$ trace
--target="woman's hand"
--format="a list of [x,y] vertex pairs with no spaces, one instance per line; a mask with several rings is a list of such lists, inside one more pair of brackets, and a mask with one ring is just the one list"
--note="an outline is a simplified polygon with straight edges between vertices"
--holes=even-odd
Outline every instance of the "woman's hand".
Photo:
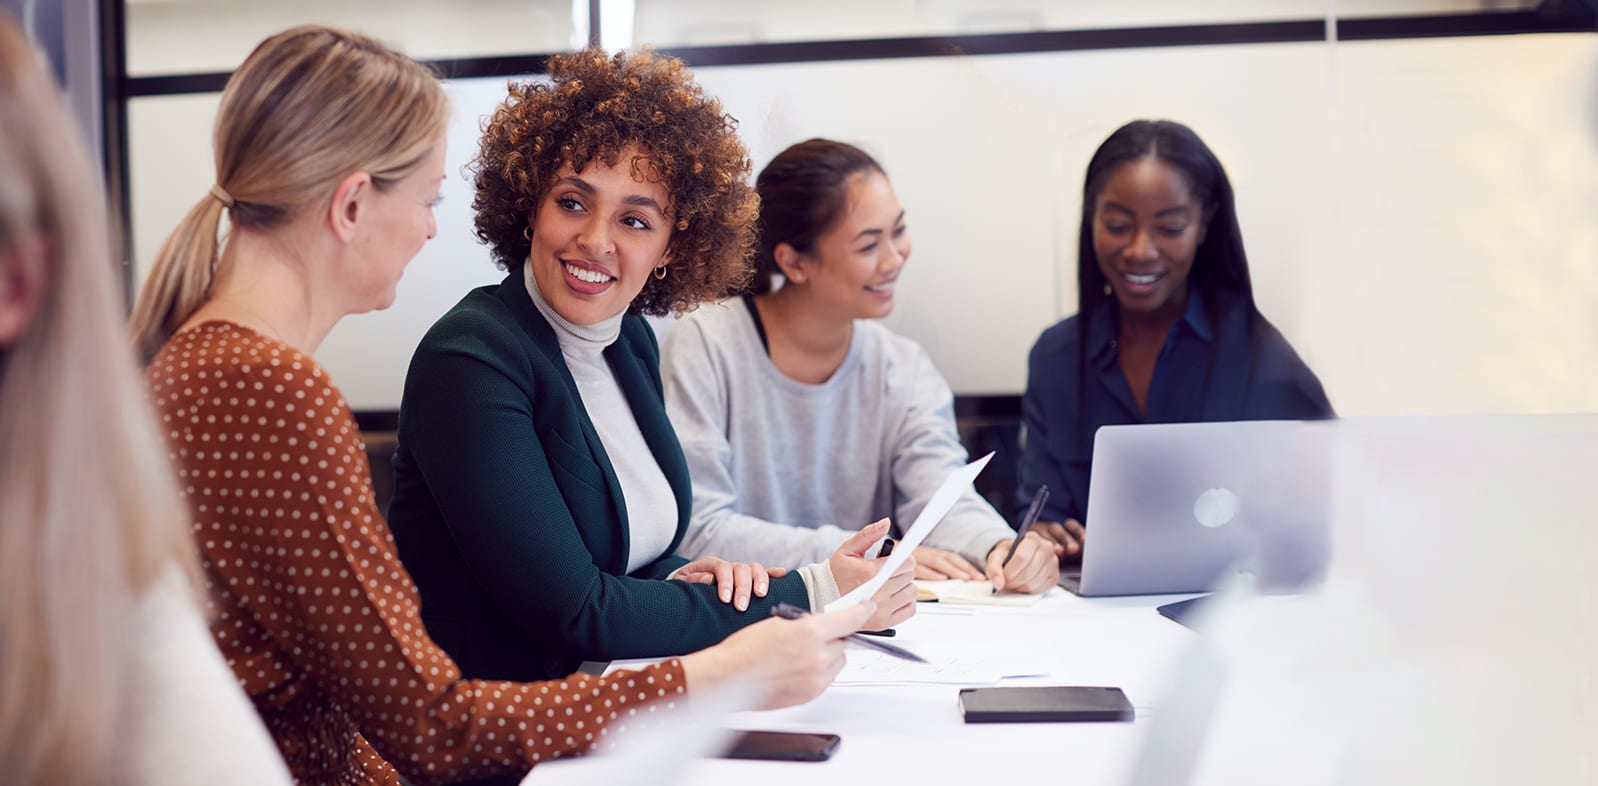
[[1056,545],[1060,563],[1069,564],[1080,561],[1085,542],[1085,529],[1081,523],[1074,519],[1068,519],[1063,522],[1055,522],[1037,521],[1030,532],[1040,535]]
[[[884,518],[864,528],[850,537],[833,553],[828,562],[841,594],[846,594],[870,580],[877,573],[888,558],[867,559],[864,555],[869,548],[888,534],[889,520]],[[871,597],[878,609],[865,626],[868,631],[890,627],[914,615],[915,591],[913,580],[916,568],[916,561],[913,555],[902,563],[897,572]]]
[[981,580],[983,575],[962,556],[954,553],[921,545],[914,550],[914,556],[917,567],[913,578],[927,580],[943,580],[947,579],[968,580]]
[[872,578],[886,558],[871,560],[864,557],[867,549],[887,535],[889,528],[889,520],[884,518],[856,532],[840,545],[827,560],[841,594],[846,594]]
[[700,691],[730,677],[744,675],[757,679],[770,691],[761,709],[774,709],[804,703],[816,697],[832,682],[845,663],[845,636],[861,628],[876,611],[874,604],[867,602],[837,612],[811,614],[797,620],[771,618],[738,630],[716,646],[683,657],[682,661],[690,691]]
[[870,599],[877,609],[863,626],[863,630],[884,630],[915,616],[917,589],[913,581],[916,570],[916,560],[912,557],[907,559],[889,579]]
[[672,573],[671,579],[694,583],[709,583],[717,585],[719,599],[724,603],[732,603],[738,611],[747,610],[752,593],[755,597],[765,597],[769,590],[769,579],[784,576],[788,571],[784,568],[766,568],[758,563],[735,563],[716,557],[702,557],[684,565]]
[[1014,539],[1007,539],[999,543],[988,553],[986,574],[996,590],[1030,594],[1038,594],[1046,591],[1059,581],[1059,558],[1056,552],[1058,545],[1038,534],[1035,524],[1033,530],[1022,538],[1007,566],[1003,564]]

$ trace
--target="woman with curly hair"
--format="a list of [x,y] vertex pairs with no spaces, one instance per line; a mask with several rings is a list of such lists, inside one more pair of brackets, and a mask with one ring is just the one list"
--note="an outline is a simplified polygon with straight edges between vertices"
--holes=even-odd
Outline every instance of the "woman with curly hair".
[[[191,510],[215,619],[211,631],[301,785],[443,783],[484,776],[517,779],[538,761],[583,753],[645,702],[705,688],[734,673],[773,685],[770,706],[807,701],[823,690],[844,662],[841,637],[866,620],[871,608],[751,626],[715,647],[607,678],[581,674],[545,683],[473,680],[426,634],[416,587],[400,563],[390,531],[376,507],[364,446],[343,396],[311,355],[343,315],[387,306],[406,265],[436,230],[433,209],[444,174],[447,101],[429,69],[363,35],[308,25],[269,37],[232,74],[222,96],[214,135],[217,179],[163,246],[134,314],[139,345],[159,348],[146,371],[146,382]],[[232,228],[219,246],[218,227],[225,213]]]
[[[747,184],[748,157],[720,103],[704,94],[681,62],[647,53],[607,55],[593,50],[550,59],[551,81],[516,85],[488,123],[474,164],[476,231],[508,274],[500,284],[474,290],[430,329],[411,360],[401,408],[390,519],[403,561],[421,589],[428,630],[471,676],[511,679],[552,678],[569,675],[581,662],[673,655],[713,644],[784,602],[816,609],[868,579],[881,564],[862,556],[886,531],[886,521],[867,528],[822,562],[788,571],[703,557],[691,563],[676,554],[691,514],[691,487],[683,454],[664,408],[655,335],[641,315],[687,310],[746,284],[757,198]],[[913,614],[912,562],[876,594],[877,610],[867,627],[889,626]]]

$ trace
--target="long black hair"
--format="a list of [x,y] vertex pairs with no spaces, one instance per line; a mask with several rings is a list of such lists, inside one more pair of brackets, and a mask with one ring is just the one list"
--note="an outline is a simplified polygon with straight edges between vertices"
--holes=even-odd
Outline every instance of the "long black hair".
[[1106,293],[1107,280],[1098,264],[1093,242],[1093,223],[1097,199],[1109,177],[1123,164],[1152,156],[1172,166],[1184,176],[1202,209],[1203,220],[1209,225],[1205,239],[1198,247],[1190,275],[1211,310],[1219,309],[1224,303],[1244,299],[1255,318],[1259,314],[1254,305],[1246,255],[1236,213],[1233,190],[1223,166],[1202,140],[1187,126],[1168,120],[1135,120],[1119,128],[1100,145],[1089,162],[1084,185],[1079,242],[1078,273],[1079,321],[1085,326],[1092,315],[1114,303],[1114,295]]

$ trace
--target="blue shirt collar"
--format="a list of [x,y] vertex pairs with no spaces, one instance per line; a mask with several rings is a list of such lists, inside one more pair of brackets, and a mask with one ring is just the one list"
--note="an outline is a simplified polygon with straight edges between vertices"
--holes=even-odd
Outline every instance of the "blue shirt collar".
[[1207,342],[1213,342],[1213,335],[1209,319],[1209,313],[1199,288],[1195,285],[1190,277],[1187,303],[1184,315],[1178,324],[1184,324],[1197,336]]
[[[1116,343],[1115,312],[1116,306],[1112,299],[1110,307],[1099,310],[1087,323],[1085,339],[1089,357],[1100,367],[1104,367],[1115,355]],[[1213,343],[1213,334],[1207,310],[1201,293],[1191,276],[1188,283],[1187,303],[1183,315],[1174,326],[1173,330],[1184,328],[1207,343]]]

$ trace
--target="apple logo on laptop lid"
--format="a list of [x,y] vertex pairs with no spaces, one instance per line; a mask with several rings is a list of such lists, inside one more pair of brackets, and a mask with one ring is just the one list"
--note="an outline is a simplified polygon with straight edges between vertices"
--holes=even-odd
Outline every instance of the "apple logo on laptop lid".
[[1203,492],[1196,498],[1193,508],[1194,518],[1202,526],[1213,529],[1227,525],[1235,519],[1238,511],[1238,497],[1228,488],[1212,488]]

